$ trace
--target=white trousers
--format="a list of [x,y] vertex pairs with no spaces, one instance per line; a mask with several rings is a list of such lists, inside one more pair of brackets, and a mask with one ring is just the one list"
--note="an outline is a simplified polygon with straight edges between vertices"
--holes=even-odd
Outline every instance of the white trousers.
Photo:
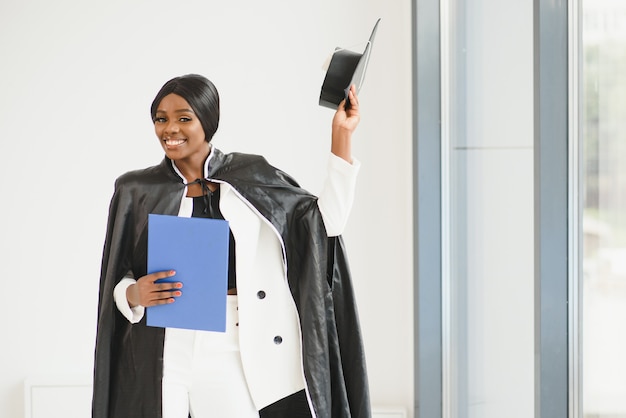
[[225,333],[167,328],[165,335],[162,390],[163,418],[188,418],[189,414],[194,418],[232,417],[243,418],[258,418],[259,414],[255,408],[249,393],[242,367],[239,348],[237,302],[237,296],[228,295]]

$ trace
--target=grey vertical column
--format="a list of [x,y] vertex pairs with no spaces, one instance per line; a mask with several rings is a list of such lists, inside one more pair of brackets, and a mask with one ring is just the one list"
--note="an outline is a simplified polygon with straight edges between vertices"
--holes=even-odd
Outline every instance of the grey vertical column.
[[534,136],[535,275],[535,418],[568,418],[568,262],[567,258],[568,252],[568,170],[568,11],[567,0],[534,0],[534,94],[535,121]]
[[415,365],[415,418],[438,418],[442,416],[442,367],[441,266],[441,143],[440,56],[439,0],[415,0],[412,5],[413,31],[413,136],[414,245],[415,250],[414,265]]

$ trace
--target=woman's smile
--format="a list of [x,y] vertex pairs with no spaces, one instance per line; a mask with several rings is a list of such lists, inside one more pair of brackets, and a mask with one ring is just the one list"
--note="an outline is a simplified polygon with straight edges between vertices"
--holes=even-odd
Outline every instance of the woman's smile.
[[181,145],[187,141],[186,139],[182,138],[164,138],[163,140],[168,149],[172,149],[177,147]]
[[179,166],[187,164],[191,167],[201,167],[210,150],[210,146],[205,137],[201,122],[188,102],[179,95],[172,93],[164,97],[158,105],[154,119],[155,131],[167,156],[176,162]]

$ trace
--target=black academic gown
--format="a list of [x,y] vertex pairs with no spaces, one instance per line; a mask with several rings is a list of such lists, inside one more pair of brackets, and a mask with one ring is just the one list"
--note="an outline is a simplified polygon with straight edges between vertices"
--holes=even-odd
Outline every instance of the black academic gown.
[[[208,178],[229,183],[265,217],[274,225],[284,241],[288,266],[288,281],[299,315],[303,339],[303,358],[306,381],[316,415],[320,418],[369,418],[371,414],[365,359],[355,301],[346,254],[341,237],[328,237],[314,196],[299,187],[291,177],[270,165],[260,156],[234,153],[226,155],[215,149],[209,165]],[[161,405],[163,346],[165,329],[145,326],[145,317],[138,324],[131,324],[116,308],[113,298],[113,288],[130,270],[137,279],[147,273],[147,222],[149,213],[177,215],[185,186],[172,167],[171,161],[165,158],[158,166],[126,173],[117,179],[111,203],[102,260],[95,355],[92,418],[161,418]]]

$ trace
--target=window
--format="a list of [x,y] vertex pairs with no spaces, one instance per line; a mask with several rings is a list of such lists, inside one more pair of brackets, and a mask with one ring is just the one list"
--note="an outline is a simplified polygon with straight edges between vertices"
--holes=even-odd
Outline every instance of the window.
[[585,418],[611,418],[626,417],[626,3],[622,0],[582,0],[582,32],[581,41],[582,79],[581,113],[583,178],[582,185],[582,368],[583,413]]

